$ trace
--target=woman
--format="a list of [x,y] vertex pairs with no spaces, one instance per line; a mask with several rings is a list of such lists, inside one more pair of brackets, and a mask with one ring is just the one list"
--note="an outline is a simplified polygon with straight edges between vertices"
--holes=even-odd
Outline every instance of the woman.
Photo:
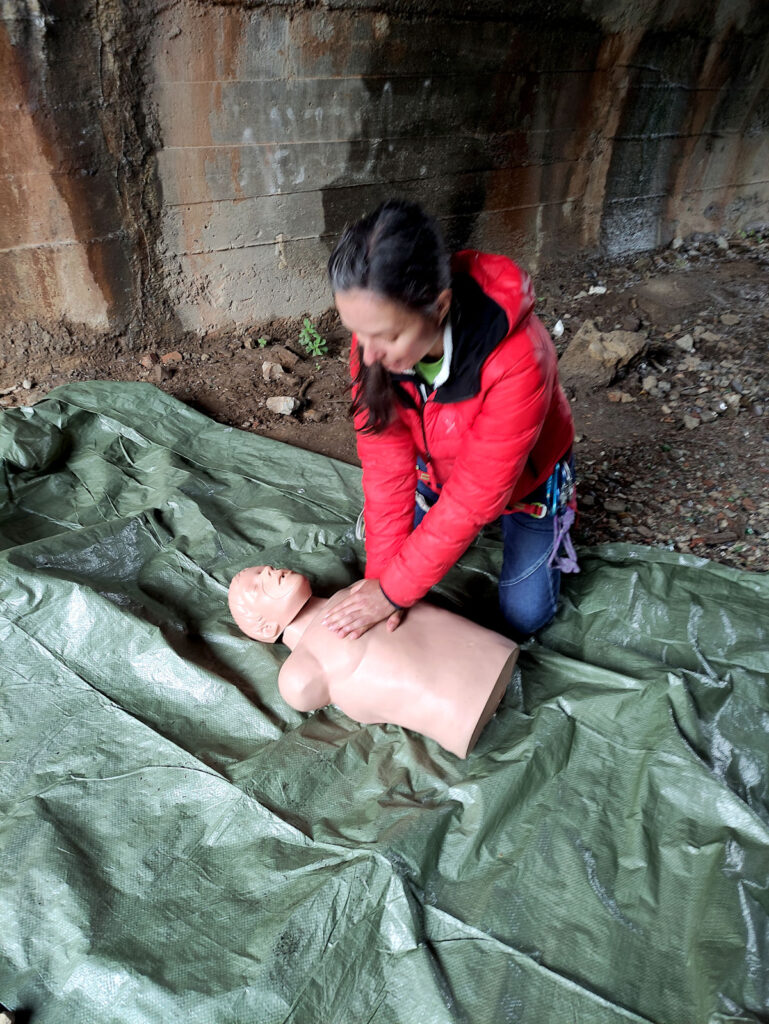
[[[353,412],[363,476],[367,563],[365,577],[354,593],[330,612],[325,624],[339,635],[355,638],[383,619],[394,630],[408,609],[445,575],[484,526],[502,516],[504,551],[499,583],[500,608],[517,636],[529,636],[555,615],[562,568],[578,572],[568,534],[574,503],[570,469],[574,430],[569,405],[557,378],[557,356],[550,336],[533,312],[534,296],[529,276],[506,258],[465,249],[449,259],[437,223],[416,204],[390,200],[343,233],[328,263],[331,284],[341,321],[352,333]],[[564,547],[569,557],[557,561]]]

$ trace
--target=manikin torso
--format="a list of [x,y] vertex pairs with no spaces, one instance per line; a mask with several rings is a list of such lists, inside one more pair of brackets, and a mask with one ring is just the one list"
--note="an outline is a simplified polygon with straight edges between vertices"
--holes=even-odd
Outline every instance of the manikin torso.
[[[298,711],[311,711],[332,703],[355,720],[365,724],[392,723],[422,733],[460,757],[466,757],[497,706],[511,678],[518,651],[513,641],[459,616],[422,601],[413,606],[395,631],[388,631],[383,621],[356,639],[338,637],[322,622],[325,612],[349,593],[349,587],[327,600],[310,596],[284,629],[283,640],[292,651],[280,671],[278,682],[282,697]],[[243,608],[233,596],[249,570],[245,570],[231,584],[230,605],[237,623],[250,635],[255,635],[244,621]]]

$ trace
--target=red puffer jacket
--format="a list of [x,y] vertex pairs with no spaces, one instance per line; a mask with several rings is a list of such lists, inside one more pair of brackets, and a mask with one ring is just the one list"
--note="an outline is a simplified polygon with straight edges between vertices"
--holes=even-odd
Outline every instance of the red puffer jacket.
[[[572,447],[574,432],[571,411],[557,377],[557,355],[549,334],[533,312],[534,295],[529,276],[506,257],[465,250],[453,257],[452,346],[448,379],[424,400],[415,375],[393,375],[398,400],[395,419],[379,434],[363,434],[364,414],[356,419],[358,452],[363,468],[367,557],[366,578],[378,578],[385,595],[395,604],[406,608],[422,597],[460,557],[484,525],[490,522],[548,478],[556,462]],[[432,487],[441,497],[413,531],[417,455],[429,466]],[[358,366],[357,343],[354,336],[351,361],[354,376]]]

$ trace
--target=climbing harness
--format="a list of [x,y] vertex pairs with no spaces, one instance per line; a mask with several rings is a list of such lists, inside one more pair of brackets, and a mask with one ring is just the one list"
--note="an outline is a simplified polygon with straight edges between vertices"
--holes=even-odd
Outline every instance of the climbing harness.
[[570,535],[570,529],[575,520],[576,500],[576,489],[571,460],[564,459],[557,463],[546,483],[545,497],[547,512],[553,516],[554,526],[554,535],[553,548],[547,565],[564,573],[576,573],[580,571],[575,550]]

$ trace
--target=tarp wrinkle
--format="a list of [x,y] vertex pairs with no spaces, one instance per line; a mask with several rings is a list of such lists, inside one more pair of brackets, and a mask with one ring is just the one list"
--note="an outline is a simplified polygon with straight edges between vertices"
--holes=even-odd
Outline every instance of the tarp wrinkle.
[[[60,387],[32,408],[0,412],[0,1003],[40,1024],[561,1024],[720,1024],[769,1020],[769,579],[666,550],[611,544],[581,552],[582,573],[565,581],[562,608],[552,624],[523,649],[512,684],[470,758],[460,761],[429,740],[390,725],[362,727],[333,706],[304,716],[284,704],[276,682],[288,649],[255,643],[236,630],[226,604],[228,582],[244,566],[266,562],[304,572],[321,596],[348,585],[363,573],[364,551],[351,530],[362,504],[359,469],[217,424],[149,385],[91,382]],[[437,588],[442,602],[495,625],[499,531],[485,530]]]

